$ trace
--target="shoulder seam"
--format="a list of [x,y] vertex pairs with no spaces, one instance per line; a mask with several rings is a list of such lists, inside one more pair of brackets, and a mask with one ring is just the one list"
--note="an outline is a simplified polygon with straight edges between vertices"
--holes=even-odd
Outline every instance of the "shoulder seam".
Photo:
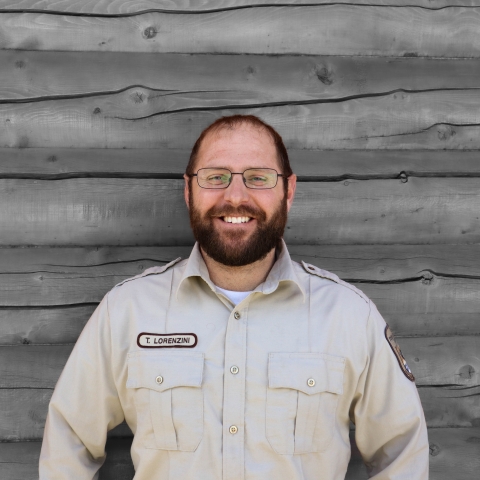
[[350,290],[355,293],[359,296],[369,305],[369,300],[367,296],[361,291],[354,286],[340,279],[337,275],[302,261],[302,265],[307,273],[329,280]]
[[133,277],[128,278],[117,284],[113,288],[119,287],[126,283],[136,279],[143,278],[148,276],[161,274],[180,261],[182,257],[178,257],[178,258],[160,267],[152,267],[146,270],[140,274]]

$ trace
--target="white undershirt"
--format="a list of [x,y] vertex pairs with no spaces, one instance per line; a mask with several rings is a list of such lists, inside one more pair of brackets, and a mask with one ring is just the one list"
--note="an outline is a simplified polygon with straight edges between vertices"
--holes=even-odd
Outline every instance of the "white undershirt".
[[239,304],[242,301],[252,292],[250,291],[232,291],[220,288],[221,287],[216,286],[217,290],[221,292],[224,295],[235,305]]

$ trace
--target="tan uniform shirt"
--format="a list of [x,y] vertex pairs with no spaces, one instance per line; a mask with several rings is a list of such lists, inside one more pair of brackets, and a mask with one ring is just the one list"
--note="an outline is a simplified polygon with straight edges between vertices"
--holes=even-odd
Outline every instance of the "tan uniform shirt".
[[428,445],[425,421],[415,384],[406,377],[385,335],[385,323],[375,307],[364,294],[325,271],[292,261],[284,245],[267,279],[235,307],[214,286],[196,245],[189,259],[154,268],[115,287],[104,298],[83,331],[58,382],[50,404],[40,462],[40,480],[94,479],[105,454],[106,432],[125,420],[134,434],[132,453],[136,480],[254,480],[343,480],[350,457],[349,428],[350,420],[356,424],[356,441],[372,478],[404,480],[428,479]]

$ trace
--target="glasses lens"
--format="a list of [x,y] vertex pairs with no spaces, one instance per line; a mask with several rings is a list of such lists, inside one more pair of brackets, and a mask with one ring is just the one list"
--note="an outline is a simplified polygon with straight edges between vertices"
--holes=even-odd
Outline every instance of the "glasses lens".
[[198,182],[200,187],[207,188],[225,188],[229,185],[231,177],[231,173],[229,170],[220,168],[206,168],[198,170],[197,175]]
[[277,182],[277,174],[276,170],[272,169],[261,168],[259,169],[249,169],[244,172],[244,177],[247,187],[254,189],[256,188],[260,189],[264,189],[271,188],[275,187]]

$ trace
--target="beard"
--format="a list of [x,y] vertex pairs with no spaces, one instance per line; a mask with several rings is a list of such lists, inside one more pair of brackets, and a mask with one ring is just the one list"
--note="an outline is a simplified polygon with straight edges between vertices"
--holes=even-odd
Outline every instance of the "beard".
[[[251,264],[266,257],[269,252],[280,245],[287,221],[287,201],[286,194],[268,222],[266,216],[263,210],[249,206],[243,206],[235,208],[230,205],[216,206],[212,207],[202,216],[194,204],[190,190],[189,205],[190,222],[194,236],[202,250],[210,257],[217,262],[230,267],[239,267]],[[219,232],[214,225],[214,219],[226,216],[246,216],[254,218],[257,222],[257,227],[254,232],[248,234],[240,228],[236,231]]]

